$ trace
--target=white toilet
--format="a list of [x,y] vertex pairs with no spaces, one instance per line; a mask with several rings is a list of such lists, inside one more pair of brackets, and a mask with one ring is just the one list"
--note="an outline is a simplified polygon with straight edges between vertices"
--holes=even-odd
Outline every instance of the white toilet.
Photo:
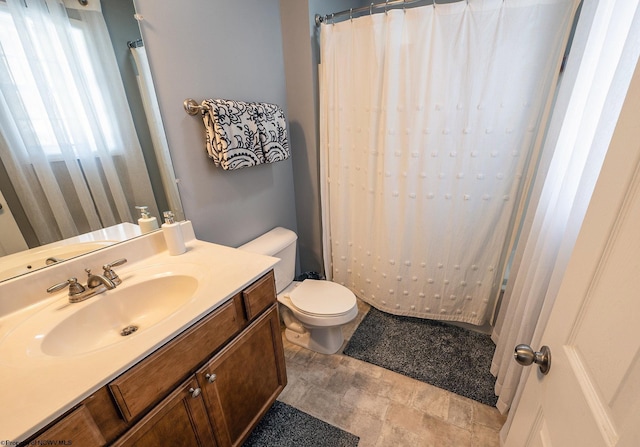
[[301,282],[294,281],[297,236],[293,231],[278,227],[243,245],[239,249],[251,252],[280,258],[280,262],[274,268],[276,283],[277,299],[280,304],[280,312],[286,327],[285,336],[292,343],[323,354],[333,354],[339,350],[343,342],[342,326],[357,317],[358,310],[355,295],[346,287],[330,281],[308,279]]

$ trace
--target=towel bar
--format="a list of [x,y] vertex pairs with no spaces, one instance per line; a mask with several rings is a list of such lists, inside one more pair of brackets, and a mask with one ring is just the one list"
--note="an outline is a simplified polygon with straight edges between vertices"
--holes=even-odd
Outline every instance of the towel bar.
[[194,116],[203,111],[204,110],[208,110],[209,108],[205,103],[199,104],[193,99],[189,98],[183,101],[183,105],[185,110],[187,114]]

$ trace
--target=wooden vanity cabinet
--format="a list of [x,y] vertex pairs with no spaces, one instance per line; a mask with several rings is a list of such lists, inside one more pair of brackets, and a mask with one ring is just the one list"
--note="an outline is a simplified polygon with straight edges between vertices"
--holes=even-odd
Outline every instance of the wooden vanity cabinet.
[[167,394],[215,352],[242,330],[248,322],[243,314],[239,296],[235,296],[184,333],[176,338],[111,382],[108,387],[125,421],[130,422],[134,421]]
[[121,447],[142,447],[164,445],[229,447],[241,445],[275,400],[286,384],[286,376],[277,309],[274,304],[262,315],[177,390],[157,406],[113,445]]
[[286,384],[286,375],[278,315],[275,304],[245,331],[196,373],[198,383],[202,390],[206,406],[214,427],[219,447],[240,446],[261,418],[271,406]]
[[77,445],[96,446],[102,446],[106,445],[106,441],[88,409],[85,405],[80,405],[68,414],[60,421],[43,432],[29,443],[29,445],[46,445],[57,440],[62,446],[66,442],[70,441]]
[[34,437],[26,441],[60,439],[71,441],[73,445],[92,446],[112,445],[141,447],[163,445],[228,447],[241,445],[278,396],[286,384],[286,372],[276,299],[274,273],[270,271],[196,324],[86,399],[75,408]]
[[123,436],[112,445],[119,447],[155,447],[165,445],[171,445],[189,447],[205,447],[216,446],[212,428],[210,424],[198,384],[193,376],[181,385],[169,396],[164,400]]

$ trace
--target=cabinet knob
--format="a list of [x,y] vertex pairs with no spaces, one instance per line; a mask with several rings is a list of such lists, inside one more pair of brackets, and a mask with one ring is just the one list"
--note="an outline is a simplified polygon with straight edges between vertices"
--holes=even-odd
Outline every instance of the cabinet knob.
[[187,391],[192,394],[190,395],[194,398],[198,397],[201,393],[201,388],[195,388],[195,389],[192,387]]
[[208,374],[208,372],[205,376],[209,383],[213,383],[216,379],[217,378],[216,374]]

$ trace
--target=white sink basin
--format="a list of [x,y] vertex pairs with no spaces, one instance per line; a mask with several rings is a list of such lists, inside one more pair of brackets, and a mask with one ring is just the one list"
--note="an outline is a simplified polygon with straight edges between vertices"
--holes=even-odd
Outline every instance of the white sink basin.
[[5,337],[0,345],[0,355],[19,355],[61,357],[78,356],[125,342],[173,315],[194,297],[205,272],[200,265],[190,264],[160,265],[138,269],[121,275],[122,283],[116,288],[94,296],[80,303],[70,304],[65,298],[33,315],[12,331]]
[[123,341],[125,337],[132,336],[139,330],[143,330],[163,320],[173,313],[192,297],[198,285],[197,279],[191,276],[181,275],[171,275],[152,279],[119,289],[118,288],[90,298],[91,302],[56,325],[42,340],[41,350],[44,354],[52,356],[65,356],[82,354],[109,345]]

